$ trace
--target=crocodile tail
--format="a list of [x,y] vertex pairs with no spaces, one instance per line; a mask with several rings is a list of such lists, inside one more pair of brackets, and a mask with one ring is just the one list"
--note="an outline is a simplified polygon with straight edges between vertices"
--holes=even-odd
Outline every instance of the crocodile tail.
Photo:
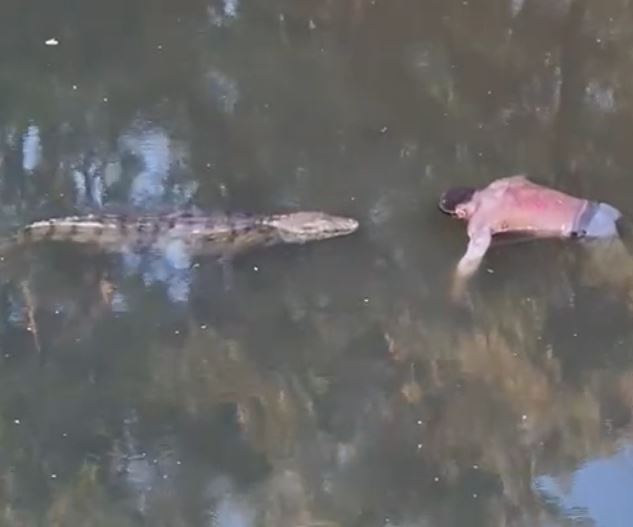
[[28,225],[10,234],[0,238],[0,257],[3,257],[9,253],[31,242],[36,242],[51,238],[55,231],[55,224],[52,222],[39,222]]

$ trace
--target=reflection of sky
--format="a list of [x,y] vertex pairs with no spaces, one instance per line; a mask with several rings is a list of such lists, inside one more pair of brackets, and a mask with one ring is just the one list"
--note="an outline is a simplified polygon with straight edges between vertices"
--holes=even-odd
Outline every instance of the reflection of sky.
[[208,486],[207,491],[208,497],[214,504],[209,513],[210,521],[209,525],[213,527],[253,527],[258,524],[256,521],[257,517],[256,512],[245,497],[236,492],[230,478],[224,476],[220,476],[211,480]]
[[234,18],[237,16],[238,8],[238,0],[224,0],[224,12],[225,16],[229,17]]
[[9,300],[8,319],[11,323],[21,326],[25,326],[27,323],[26,316],[27,309],[22,295],[11,295],[8,300]]
[[222,10],[220,11],[211,5],[208,9],[208,13],[211,24],[220,27],[227,25],[232,20],[238,18],[239,4],[239,0],[223,0],[222,5]]
[[521,12],[524,6],[525,2],[525,0],[511,0],[511,8],[512,16],[515,17]]
[[151,260],[150,264],[143,270],[143,278],[147,286],[157,282],[163,282],[167,287],[167,293],[171,300],[177,302],[187,302],[190,288],[190,273],[188,270],[178,269],[170,265],[167,258],[156,258]]
[[236,81],[217,69],[211,69],[206,75],[211,96],[222,111],[229,114],[233,113],[236,105],[239,100],[240,96],[238,85]]
[[75,191],[75,197],[77,206],[81,206],[85,204],[87,199],[87,191],[85,178],[83,173],[78,170],[74,170],[72,174]]
[[633,444],[610,457],[592,460],[574,472],[569,483],[552,476],[541,476],[536,479],[535,486],[546,498],[557,501],[562,511],[570,518],[591,518],[597,527],[630,527],[633,523]]
[[190,267],[190,259],[185,250],[180,244],[172,243],[148,253],[123,252],[123,263],[125,271],[128,275],[140,274],[146,286],[150,286],[159,283],[165,284],[169,298],[175,302],[184,302],[188,301],[192,277],[192,271]]
[[255,512],[244,503],[236,499],[229,495],[220,500],[212,515],[212,520],[211,525],[214,527],[253,527],[256,525],[255,520]]
[[[122,151],[136,157],[141,166],[139,173],[135,175],[130,188],[130,200],[133,205],[148,207],[165,202],[168,191],[167,179],[174,158],[171,140],[165,131],[155,126],[150,128],[134,126],[121,136],[120,144]],[[146,285],[162,283],[166,284],[168,296],[174,301],[184,301],[188,300],[191,277],[189,268],[190,260],[183,247],[176,247],[170,244],[148,254],[137,254],[125,251],[123,261],[127,274],[140,273]],[[120,305],[125,310],[125,302]]]
[[31,172],[39,165],[41,157],[41,145],[39,128],[34,125],[30,125],[25,132],[22,145],[23,167],[24,171]]
[[142,168],[133,180],[130,191],[131,202],[136,205],[146,205],[158,201],[164,196],[166,189],[165,185],[169,172],[171,161],[170,139],[163,130],[155,128],[147,130],[137,130],[124,134],[121,139],[121,146],[140,160]]
[[613,89],[607,86],[603,86],[595,80],[588,83],[585,90],[586,99],[589,104],[593,106],[594,109],[606,113],[615,111],[616,108],[615,97]]

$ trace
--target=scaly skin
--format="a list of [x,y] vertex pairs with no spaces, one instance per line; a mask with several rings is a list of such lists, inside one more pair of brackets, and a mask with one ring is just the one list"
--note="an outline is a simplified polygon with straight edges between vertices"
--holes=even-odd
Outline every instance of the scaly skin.
[[28,244],[47,240],[91,244],[109,251],[149,248],[176,241],[185,245],[192,254],[236,254],[252,248],[287,243],[301,244],[350,234],[357,230],[358,222],[354,219],[335,216],[320,212],[295,212],[284,214],[262,215],[224,215],[172,214],[149,216],[95,215],[79,216],[38,221],[26,226],[0,244],[0,252]]

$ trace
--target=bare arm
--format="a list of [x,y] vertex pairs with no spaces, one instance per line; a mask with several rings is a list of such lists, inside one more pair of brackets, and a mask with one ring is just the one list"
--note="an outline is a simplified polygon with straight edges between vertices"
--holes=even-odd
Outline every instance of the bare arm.
[[470,240],[466,252],[458,264],[457,269],[457,274],[466,278],[467,278],[476,272],[481,262],[491,243],[491,234],[489,230],[479,231],[470,235]]
[[469,233],[470,239],[466,252],[458,264],[457,267],[452,290],[452,296],[455,300],[460,299],[463,295],[467,281],[478,269],[482,260],[490,245],[492,236],[489,229],[485,229]]

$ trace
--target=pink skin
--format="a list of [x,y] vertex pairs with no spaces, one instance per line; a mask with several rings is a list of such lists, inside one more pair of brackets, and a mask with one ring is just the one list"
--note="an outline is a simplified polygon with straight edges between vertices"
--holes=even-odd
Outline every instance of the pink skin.
[[534,183],[523,176],[513,176],[495,181],[483,189],[476,192],[469,201],[456,206],[454,216],[468,222],[469,245],[466,252],[458,264],[453,291],[454,296],[461,296],[466,281],[478,268],[491,243],[493,235],[503,233],[521,233],[537,238],[565,238],[570,236],[576,221],[587,205],[586,201]]

